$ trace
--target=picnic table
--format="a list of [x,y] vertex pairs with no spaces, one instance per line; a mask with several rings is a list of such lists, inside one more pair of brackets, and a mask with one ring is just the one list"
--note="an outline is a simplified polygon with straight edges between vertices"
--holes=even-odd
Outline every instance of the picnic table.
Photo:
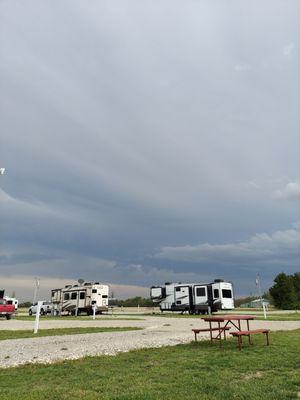
[[[246,321],[247,327],[247,331],[250,331],[249,326],[249,321],[254,320],[256,316],[250,315],[222,315],[218,316],[205,317],[203,320],[209,323],[209,327],[210,337],[211,342],[214,340],[219,340],[221,346],[222,338],[222,333],[224,333],[224,338],[226,341],[226,336],[225,332],[230,328],[230,325],[234,327],[239,331],[242,331],[241,326],[241,321]],[[218,332],[216,336],[213,336],[213,330]],[[217,324],[217,328],[212,326],[213,322]],[[251,339],[249,334],[249,343],[251,343]],[[226,324],[221,326],[221,323]]]
[[[264,334],[266,337],[267,345],[269,345],[269,329],[261,329],[249,330],[249,321],[254,320],[256,316],[250,315],[224,315],[222,316],[215,316],[207,317],[203,318],[204,321],[209,323],[209,328],[199,329],[192,329],[195,335],[195,341],[197,341],[197,335],[201,332],[210,332],[210,338],[211,342],[214,340],[219,340],[221,347],[222,341],[222,333],[224,336],[224,340],[226,340],[226,333],[232,326],[238,330],[229,333],[233,336],[237,337],[239,350],[241,350],[242,346],[242,337],[244,336],[248,337],[249,344],[253,344],[251,336],[257,334]],[[241,330],[241,321],[246,321],[247,326],[246,330]],[[213,336],[213,332],[217,332],[217,336]],[[217,327],[212,325],[217,322]],[[223,325],[220,324],[223,323]]]

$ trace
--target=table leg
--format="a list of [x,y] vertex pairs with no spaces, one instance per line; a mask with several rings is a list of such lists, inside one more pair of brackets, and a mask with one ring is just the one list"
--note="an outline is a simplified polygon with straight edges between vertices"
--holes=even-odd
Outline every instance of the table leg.
[[267,344],[269,347],[269,334],[270,333],[266,332]]
[[241,336],[238,336],[238,344],[239,350],[241,350],[242,344],[242,340]]
[[[251,338],[251,337],[249,334],[248,337],[249,344],[253,344]],[[249,331],[250,330],[249,327],[249,320],[247,320],[247,330]]]
[[211,344],[213,340],[212,335],[212,328],[211,321],[209,321],[210,331],[210,336]]
[[218,322],[218,327],[219,333],[218,337],[219,336],[220,343],[220,347],[222,343],[221,344],[222,340],[222,336],[221,332],[222,334],[221,329],[220,322]]
[[197,336],[196,332],[194,332],[195,336],[195,341],[197,341]]

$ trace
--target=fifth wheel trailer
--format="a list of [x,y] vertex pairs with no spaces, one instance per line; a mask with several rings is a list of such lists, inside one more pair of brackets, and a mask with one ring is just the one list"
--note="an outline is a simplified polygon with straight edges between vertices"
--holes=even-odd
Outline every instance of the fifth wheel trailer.
[[217,279],[212,283],[167,283],[163,286],[153,286],[150,291],[150,297],[154,303],[159,303],[161,311],[187,311],[191,314],[203,314],[220,310],[230,310],[234,308],[233,286],[231,282],[225,282],[221,279]]
[[101,284],[98,282],[86,282],[82,284],[68,285],[61,289],[55,289],[51,291],[51,300],[54,305],[54,310],[60,314],[66,312],[73,315],[78,315],[83,312],[89,315],[93,314],[93,307],[96,307],[96,313],[101,313],[108,310],[109,286]]

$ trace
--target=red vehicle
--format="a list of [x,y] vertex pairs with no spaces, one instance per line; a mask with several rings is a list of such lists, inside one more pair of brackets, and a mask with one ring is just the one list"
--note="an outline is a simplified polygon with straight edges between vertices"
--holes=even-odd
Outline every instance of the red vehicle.
[[6,317],[7,320],[11,319],[12,316],[15,312],[15,306],[12,304],[7,304],[6,300],[2,298],[0,298],[0,316]]

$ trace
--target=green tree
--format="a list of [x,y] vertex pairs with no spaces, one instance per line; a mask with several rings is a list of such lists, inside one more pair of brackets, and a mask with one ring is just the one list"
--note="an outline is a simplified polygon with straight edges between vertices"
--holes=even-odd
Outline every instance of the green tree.
[[26,302],[19,303],[19,308],[29,308],[32,304],[32,302],[30,301],[24,301]]
[[283,309],[293,309],[297,308],[297,293],[295,287],[293,276],[284,274],[283,272],[276,276],[274,280],[275,284],[270,288],[270,293],[274,301],[274,305],[278,308]]
[[[300,272],[296,272],[293,276],[293,281],[295,289],[296,290],[298,303],[300,303]],[[297,305],[300,306],[300,304]]]
[[142,307],[153,307],[154,304],[153,303],[150,298],[145,298],[138,296],[137,297],[131,298],[129,298],[125,300],[116,300],[115,304],[119,306],[130,307],[137,307],[138,305]]

